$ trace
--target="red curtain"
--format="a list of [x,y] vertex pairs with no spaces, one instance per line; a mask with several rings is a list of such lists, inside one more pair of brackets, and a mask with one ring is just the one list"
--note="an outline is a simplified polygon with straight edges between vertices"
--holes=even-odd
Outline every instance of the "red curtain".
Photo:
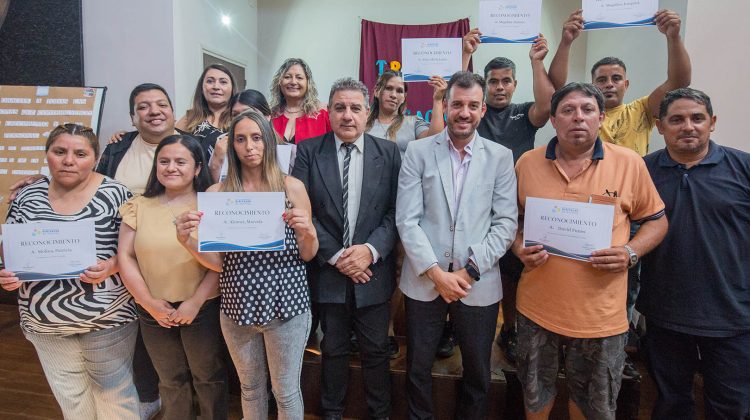
[[[360,62],[360,80],[364,82],[372,94],[377,79],[382,72],[391,69],[391,63],[395,62],[394,67],[400,70],[401,56],[401,38],[460,38],[470,30],[468,17],[453,22],[437,24],[417,25],[402,25],[388,24],[362,20]],[[407,104],[407,113],[420,115],[424,118],[429,119],[428,111],[432,109],[432,99],[433,89],[425,82],[410,82],[408,87]]]

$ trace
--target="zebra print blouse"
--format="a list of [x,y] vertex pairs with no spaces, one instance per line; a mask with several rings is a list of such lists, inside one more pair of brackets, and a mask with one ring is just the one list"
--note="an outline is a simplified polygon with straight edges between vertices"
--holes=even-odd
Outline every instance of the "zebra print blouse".
[[[114,327],[136,320],[135,303],[117,273],[104,281],[95,285],[82,282],[78,279],[26,282],[18,289],[18,297],[21,327],[27,333],[66,335],[84,333]],[[47,221],[73,221],[93,219],[95,223],[95,234],[97,245],[97,258],[105,260],[117,253],[118,234],[121,221],[118,208],[133,195],[125,186],[109,178],[105,177],[91,201],[78,213],[71,215],[61,215],[54,212],[48,199],[49,182],[46,177],[23,189],[9,207],[6,223],[29,223]]]

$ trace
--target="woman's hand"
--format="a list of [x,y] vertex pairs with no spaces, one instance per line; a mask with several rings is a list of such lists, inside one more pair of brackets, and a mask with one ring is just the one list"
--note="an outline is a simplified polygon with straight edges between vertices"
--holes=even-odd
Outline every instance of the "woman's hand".
[[178,241],[183,244],[187,243],[192,232],[197,231],[203,213],[195,210],[190,210],[181,214],[175,219],[174,223],[176,227],[176,233]]
[[189,299],[182,302],[169,318],[169,320],[176,323],[180,325],[190,325],[193,321],[197,315],[202,305],[193,299]]
[[225,158],[227,153],[228,139],[228,133],[224,133],[218,137],[216,142],[212,156],[218,158],[222,163]]
[[427,82],[427,84],[433,87],[433,102],[438,102],[443,100],[447,87],[447,83],[442,77],[433,75]]
[[307,236],[314,232],[314,228],[311,222],[309,213],[304,209],[294,207],[296,208],[287,209],[282,216],[283,220],[297,233],[303,236]]
[[20,190],[24,187],[34,183],[40,179],[44,178],[44,175],[39,174],[35,175],[32,175],[22,179],[11,185],[9,189],[10,193],[8,197],[7,202],[9,204],[14,200]]
[[13,291],[17,289],[21,286],[22,282],[17,278],[13,272],[4,269],[0,271],[0,287],[7,291]]
[[168,328],[179,326],[177,322],[169,319],[176,311],[172,305],[163,299],[150,299],[149,301],[142,304],[143,308],[147,310],[147,311],[158,324],[163,327]]
[[89,267],[81,274],[79,275],[80,281],[91,284],[98,284],[106,280],[111,275],[117,272],[116,264],[113,258],[105,260],[98,260],[97,264]]

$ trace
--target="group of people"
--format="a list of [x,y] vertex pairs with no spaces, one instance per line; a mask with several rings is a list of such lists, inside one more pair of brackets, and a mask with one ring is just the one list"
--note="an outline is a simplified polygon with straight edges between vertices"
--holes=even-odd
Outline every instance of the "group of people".
[[[224,341],[239,375],[244,419],[268,417],[269,380],[280,419],[304,418],[300,381],[304,349],[316,318],[322,329],[321,405],[325,419],[343,418],[353,335],[358,343],[369,416],[377,420],[391,417],[390,358],[394,351],[390,318],[400,289],[406,314],[408,416],[412,419],[434,419],[431,370],[449,317],[461,357],[463,375],[455,418],[485,419],[489,402],[490,362],[501,299],[504,323],[497,341],[517,367],[528,419],[548,418],[555,399],[559,364],[564,363],[571,418],[613,419],[626,361],[625,348],[634,303],[646,319],[645,354],[659,393],[652,416],[658,420],[693,417],[693,374],[703,373],[706,417],[741,419],[750,417],[750,241],[740,233],[750,222],[750,156],[710,140],[716,121],[709,96],[690,87],[690,61],[679,34],[681,18],[672,11],[658,11],[654,20],[668,43],[668,79],[648,96],[625,104],[626,64],[610,56],[592,66],[592,83],[567,82],[568,53],[584,27],[580,9],[565,21],[561,43],[547,73],[543,63],[549,47],[541,34],[530,48],[534,102],[512,103],[517,82],[514,62],[501,56],[488,62],[482,75],[459,71],[447,82],[435,77],[431,122],[404,113],[408,87],[397,73],[385,72],[375,86],[371,103],[366,85],[352,78],[341,78],[331,86],[327,106],[321,105],[309,66],[301,59],[286,59],[272,80],[270,105],[258,90],[238,91],[230,71],[219,64],[207,67],[199,79],[191,110],[176,123],[169,94],[156,84],[139,84],[130,95],[130,115],[137,131],[115,135],[102,154],[92,129],[70,123],[51,130],[45,148],[51,176],[26,180],[10,206],[7,223],[95,220],[99,262],[74,279],[51,282],[21,282],[8,270],[0,270],[0,286],[17,291],[23,332],[35,348],[65,419],[147,419],[160,407],[164,419],[195,419],[194,399],[203,418],[227,418],[227,369],[223,355]],[[284,192],[285,251],[198,253],[197,232],[202,216],[196,206],[197,192]],[[523,222],[527,196],[613,206],[612,244],[582,261],[553,256],[542,246],[523,243]],[[480,32],[474,29],[463,38],[465,70],[480,44]],[[282,169],[276,156],[278,144],[295,144],[293,165]],[[550,121],[557,135],[545,145],[534,149],[535,132]],[[664,136],[666,148],[646,155],[653,126]]]

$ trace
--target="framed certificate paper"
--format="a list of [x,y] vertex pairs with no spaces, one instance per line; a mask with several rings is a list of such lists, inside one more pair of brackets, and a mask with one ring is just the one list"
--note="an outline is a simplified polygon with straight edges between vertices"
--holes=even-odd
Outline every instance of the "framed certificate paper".
[[402,43],[402,70],[404,82],[427,81],[433,75],[440,76],[447,80],[456,72],[462,70],[462,38],[403,38]]
[[279,251],[285,249],[285,223],[282,218],[285,208],[285,194],[281,192],[230,192],[212,192],[208,193],[198,193],[198,210],[204,212],[198,230],[199,252],[262,251]]
[[633,0],[623,1],[601,0],[582,0],[583,15],[584,21],[584,30],[615,28],[650,25],[655,25],[654,16],[658,10],[658,0]]
[[611,247],[612,230],[614,217],[614,206],[608,205],[527,197],[524,218],[524,247],[543,245],[545,250],[552,255],[579,260],[587,261],[593,251]]
[[540,32],[541,24],[541,12],[542,0],[502,0],[498,1],[479,1],[479,28],[482,32],[481,43],[533,43]]
[[14,273],[22,281],[54,280],[76,278],[89,267],[97,264],[94,220],[89,220],[69,222],[46,222],[2,225],[3,235],[3,247],[6,269]]

